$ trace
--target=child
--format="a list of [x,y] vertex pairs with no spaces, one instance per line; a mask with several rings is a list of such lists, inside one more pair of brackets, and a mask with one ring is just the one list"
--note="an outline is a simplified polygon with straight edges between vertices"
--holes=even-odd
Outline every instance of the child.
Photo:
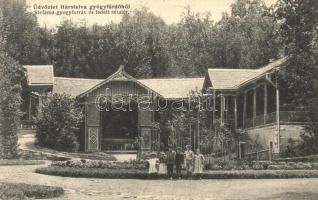
[[159,161],[160,162],[159,167],[158,174],[161,175],[166,175],[167,173],[166,157],[165,153],[163,152],[161,152],[161,155]]
[[159,163],[159,159],[157,158],[156,157],[156,153],[152,152],[150,155],[150,159],[148,160],[149,166],[149,172],[147,173],[152,174],[157,174],[158,172],[158,171],[157,167]]
[[194,161],[195,159],[194,164],[194,171],[193,173],[200,178],[201,178],[202,172],[203,174],[204,167],[204,163],[205,159],[203,155],[203,154],[200,153],[200,149],[197,149],[196,156],[195,154]]

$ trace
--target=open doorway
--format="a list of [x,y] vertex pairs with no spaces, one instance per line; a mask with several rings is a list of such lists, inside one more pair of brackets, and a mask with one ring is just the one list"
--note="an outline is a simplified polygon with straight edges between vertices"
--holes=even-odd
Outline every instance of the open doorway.
[[118,110],[112,109],[112,106],[108,106],[109,110],[102,111],[101,118],[102,142],[102,150],[115,151],[124,151],[135,150],[136,148],[134,144],[135,139],[138,135],[138,105],[134,102],[130,102],[130,105],[125,105],[123,110]]

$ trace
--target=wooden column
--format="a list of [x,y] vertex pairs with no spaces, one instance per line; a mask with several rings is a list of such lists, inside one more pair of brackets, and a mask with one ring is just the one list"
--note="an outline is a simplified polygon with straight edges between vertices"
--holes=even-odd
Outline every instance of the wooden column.
[[267,89],[267,84],[265,84],[264,87],[264,124],[266,124],[267,112],[268,101],[266,100],[268,99],[267,94],[268,96]]
[[244,92],[244,96],[243,107],[243,128],[245,128],[246,114],[246,96],[247,92]]
[[279,154],[280,150],[280,99],[279,86],[277,78],[276,79],[276,112],[277,128],[277,151]]
[[215,119],[216,115],[215,116],[216,104],[216,94],[214,88],[213,91],[213,125],[215,123]]
[[224,125],[224,112],[225,108],[224,110],[225,106],[225,98],[222,93],[220,99],[221,97],[221,106],[220,111],[221,111],[220,115],[221,121],[221,125]]
[[257,92],[256,88],[257,90],[256,86],[254,89],[253,87],[253,126],[255,126],[255,123],[254,122],[257,115],[257,101],[256,103],[257,99]]
[[28,118],[30,121],[31,119],[32,105],[32,98],[30,93],[29,98],[29,112],[28,115],[29,113]]
[[197,148],[193,150],[200,149],[201,151],[200,145],[201,141],[200,140],[200,122],[198,118],[197,123]]
[[237,127],[237,123],[238,125],[237,120],[237,97],[235,96],[233,96],[234,104],[234,128],[236,131]]

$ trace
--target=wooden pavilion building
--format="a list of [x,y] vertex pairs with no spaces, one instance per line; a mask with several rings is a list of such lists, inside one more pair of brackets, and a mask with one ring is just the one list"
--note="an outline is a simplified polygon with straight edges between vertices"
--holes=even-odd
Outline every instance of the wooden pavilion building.
[[[220,120],[222,124],[230,124],[237,131],[245,131],[253,138],[258,140],[266,148],[270,143],[275,147],[276,151],[280,151],[280,145],[289,138],[298,138],[305,122],[302,115],[307,114],[301,111],[282,110],[284,103],[280,98],[279,86],[275,74],[287,58],[282,58],[258,69],[230,69],[218,68],[208,69],[205,77],[191,78],[136,79],[128,74],[121,65],[114,74],[105,79],[90,79],[55,77],[53,73],[53,66],[25,66],[27,71],[28,83],[30,90],[30,101],[28,113],[30,117],[35,114],[34,110],[41,107],[41,97],[49,92],[70,95],[78,100],[85,108],[85,130],[82,146],[85,152],[106,151],[126,151],[135,150],[135,137],[141,136],[141,149],[146,150],[154,150],[160,146],[161,138],[156,128],[156,118],[158,99],[170,102],[188,99],[191,92],[197,90],[214,98],[211,123],[216,119]],[[200,146],[199,141],[193,146]]]

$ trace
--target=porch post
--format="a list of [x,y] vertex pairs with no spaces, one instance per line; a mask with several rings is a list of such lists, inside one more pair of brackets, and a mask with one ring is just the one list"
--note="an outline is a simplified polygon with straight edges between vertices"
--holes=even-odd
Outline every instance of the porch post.
[[220,109],[221,111],[220,115],[221,121],[221,125],[224,125],[224,114],[225,102],[225,98],[222,93],[220,97],[221,99],[221,109]]
[[268,95],[267,92],[267,84],[264,84],[264,124],[266,124],[267,110],[268,103],[267,100],[268,99],[267,96]]
[[257,106],[256,108],[257,105],[257,101],[256,103],[257,99],[257,95],[256,94],[257,90],[256,89],[258,88],[254,87],[256,88],[253,88],[253,126],[255,126],[255,123],[254,122],[257,115]]
[[214,88],[213,91],[213,125],[215,122],[215,117],[216,115],[215,116],[216,104],[216,95],[215,97],[216,94]]
[[237,127],[237,97],[235,96],[233,96],[234,102],[234,128],[236,131]]
[[29,113],[28,118],[30,121],[31,119],[32,105],[32,104],[31,100],[32,102],[32,98],[30,94],[29,96],[29,112],[28,115]]
[[276,112],[277,128],[277,151],[279,154],[280,150],[280,101],[279,84],[276,76]]
[[244,92],[244,96],[243,107],[243,128],[245,128],[246,114],[246,94],[248,93]]

